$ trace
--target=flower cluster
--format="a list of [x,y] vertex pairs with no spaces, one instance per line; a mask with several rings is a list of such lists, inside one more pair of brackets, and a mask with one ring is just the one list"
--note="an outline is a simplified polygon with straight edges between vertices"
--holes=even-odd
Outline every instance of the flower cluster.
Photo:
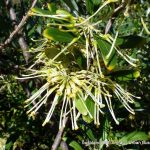
[[[47,101],[51,101],[50,96],[53,92],[54,96],[50,109],[43,124],[44,126],[50,120],[56,106],[60,103],[62,104],[60,116],[60,123],[59,128],[65,126],[66,117],[70,114],[71,119],[72,123],[72,129],[78,129],[77,121],[80,115],[84,115],[84,116],[88,115],[92,119],[93,119],[95,124],[98,125],[100,124],[99,117],[100,113],[104,113],[102,109],[106,104],[113,118],[117,124],[119,123],[116,118],[113,111],[112,104],[112,98],[114,93],[116,96],[129,112],[134,113],[133,109],[129,105],[128,103],[133,103],[134,96],[126,91],[118,84],[114,82],[110,79],[106,77],[102,77],[98,74],[85,70],[74,72],[68,72],[66,68],[64,68],[61,64],[57,64],[57,67],[51,66],[45,70],[37,71],[29,76],[29,78],[34,78],[40,76],[46,77],[47,81],[42,87],[27,100],[25,102],[27,108],[30,104],[32,106],[28,112],[31,116],[35,114],[39,109],[43,105],[47,103]],[[90,112],[86,104],[86,101],[89,96],[94,103],[93,107],[94,113]],[[28,76],[24,77],[28,79]],[[40,99],[38,98],[43,95]],[[78,106],[81,105],[81,109],[80,106]],[[36,99],[36,104],[35,102]]]
[[[119,124],[116,118],[113,110],[112,101],[113,98],[117,98],[130,113],[134,114],[134,110],[129,105],[129,103],[133,103],[135,96],[123,89],[119,84],[114,81],[112,81],[110,77],[105,75],[105,72],[112,71],[117,65],[118,60],[117,59],[119,55],[131,65],[131,66],[136,67],[137,60],[122,51],[116,43],[119,34],[118,30],[114,38],[109,34],[103,34],[98,27],[102,20],[95,22],[90,21],[97,15],[98,15],[100,10],[110,3],[117,1],[115,0],[107,0],[99,7],[95,13],[87,18],[72,15],[68,12],[63,10],[58,10],[55,12],[47,12],[37,9],[32,9],[31,15],[41,16],[50,18],[52,20],[44,31],[43,33],[45,40],[42,45],[34,50],[39,53],[37,56],[38,60],[29,68],[34,73],[24,76],[25,79],[30,78],[43,77],[46,79],[46,83],[35,93],[27,100],[25,102],[27,107],[31,106],[27,113],[28,113],[32,116],[37,112],[42,105],[46,104],[50,100],[52,103],[45,120],[43,124],[44,125],[49,122],[57,105],[61,105],[60,120],[59,128],[64,127],[67,115],[70,115],[72,125],[72,129],[78,129],[77,121],[80,116],[85,120],[88,118],[92,120],[96,125],[100,125],[100,114],[104,114],[104,107],[107,107],[116,123]],[[31,69],[39,63],[39,62],[45,66],[38,70]],[[64,65],[68,55],[72,58]],[[83,65],[84,60],[86,60],[86,65]],[[67,67],[69,63],[72,68]],[[75,67],[79,69],[72,70]],[[46,50],[47,46],[49,50]]]

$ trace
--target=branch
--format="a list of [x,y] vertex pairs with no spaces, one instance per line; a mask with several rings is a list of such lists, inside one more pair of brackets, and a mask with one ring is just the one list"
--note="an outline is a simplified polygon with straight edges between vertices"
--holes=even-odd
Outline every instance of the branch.
[[107,34],[110,30],[112,25],[115,20],[116,15],[119,14],[119,10],[120,11],[125,7],[126,3],[125,2],[120,5],[115,9],[107,23],[106,27],[105,28],[105,34]]
[[[28,45],[25,40],[21,31],[19,32],[20,36],[18,42],[23,52],[23,55],[26,62],[28,65],[28,61],[30,56],[28,50],[28,48],[29,50]],[[16,23],[17,21],[17,19],[16,14],[13,8],[11,7],[9,10],[10,15],[10,19],[12,20],[16,30],[17,27]]]
[[26,62],[28,65],[28,61],[30,57],[30,54],[28,50],[29,50],[28,44],[26,42],[23,36],[23,35],[19,38],[18,42],[23,52],[23,55]]
[[62,150],[69,150],[67,145],[65,141],[61,141],[60,146]]
[[0,49],[2,49],[10,43],[15,35],[18,33],[25,23],[29,17],[29,13],[30,11],[35,5],[37,1],[38,0],[34,0],[29,10],[25,16],[24,15],[21,21],[17,26],[15,29],[5,41],[3,45],[2,43],[0,46]]
[[[66,127],[62,127],[58,132],[55,139],[53,144],[51,148],[51,150],[57,150],[59,145],[61,141],[62,135],[65,128]],[[66,118],[65,122],[65,126],[66,125],[68,118]]]

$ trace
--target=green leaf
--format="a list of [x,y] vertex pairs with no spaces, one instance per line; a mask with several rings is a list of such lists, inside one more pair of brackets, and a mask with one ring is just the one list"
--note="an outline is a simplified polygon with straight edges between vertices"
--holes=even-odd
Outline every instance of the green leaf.
[[86,0],[86,7],[87,11],[91,14],[93,14],[94,5],[93,4],[92,0]]
[[48,8],[51,13],[51,14],[55,14],[57,9],[55,3],[48,3]]
[[117,80],[124,81],[132,80],[137,78],[140,77],[140,71],[138,70],[131,70],[125,69],[123,70],[119,70],[111,72],[110,75],[117,79]]
[[[93,100],[92,101],[91,97],[88,97],[85,102],[86,104],[86,106],[89,112],[88,114],[86,116],[82,116],[83,120],[88,123],[91,123],[93,121],[94,115],[95,104]],[[92,119],[89,115],[89,113],[92,115],[93,118]]]
[[93,4],[95,5],[99,5],[101,2],[101,0],[92,0]]
[[86,69],[87,62],[85,61],[87,61],[80,49],[83,47],[80,45],[79,46],[79,47],[72,45],[70,48],[72,49],[70,50],[72,53],[75,59],[75,61],[80,68],[81,69]]
[[129,36],[125,36],[117,38],[116,42],[117,46],[118,46],[122,49],[137,48],[142,47],[146,42],[146,38],[140,36],[130,35]]
[[76,60],[78,65],[79,65],[80,68],[82,68],[83,61],[81,56],[79,56]]
[[5,149],[6,150],[11,150],[13,145],[13,142],[11,140],[10,142],[6,144]]
[[[70,54],[72,53],[64,54],[66,53],[62,53],[59,57],[56,58],[57,61],[61,61],[61,63],[64,67],[68,68],[66,67],[70,67],[68,66],[70,65],[73,60],[74,62],[74,57]],[[59,53],[62,51],[58,48],[56,47],[47,47],[49,48],[45,48],[45,56],[46,54],[47,58],[52,59]],[[73,69],[73,66],[72,67]]]
[[62,1],[66,3],[66,6],[67,4],[69,8],[73,11],[74,10],[78,11],[79,9],[77,4],[75,0],[64,0]]
[[51,40],[56,41],[63,42],[67,42],[67,43],[72,41],[74,38],[69,32],[64,32],[56,28],[48,28],[44,30],[43,35],[45,37]]
[[113,49],[111,54],[109,58],[106,57],[108,54],[111,48],[111,44],[107,42],[106,41],[99,38],[100,39],[97,39],[98,46],[101,52],[103,59],[105,65],[108,70],[110,71],[114,69],[117,63],[117,57],[115,49]]
[[95,138],[93,133],[91,129],[88,129],[86,132],[87,136],[91,139],[89,140],[95,141]]
[[52,59],[61,51],[59,49],[54,47],[49,47],[51,48],[46,48],[45,50],[45,54],[48,58]]
[[93,117],[92,119],[89,115],[84,116],[86,115],[82,115],[83,120],[87,123],[91,123],[93,121]]
[[72,16],[68,11],[59,9],[56,11],[57,16],[58,15],[65,15],[69,17]]
[[75,141],[73,141],[68,145],[71,147],[75,150],[83,150],[81,146]]
[[49,10],[45,10],[35,7],[36,8],[32,8],[32,12],[37,13],[43,15],[51,15],[51,12]]
[[91,115],[94,117],[94,112],[95,104],[93,100],[92,101],[91,97],[88,97],[85,102],[86,102],[86,105]]
[[56,11],[56,14],[59,15],[63,15],[63,18],[68,20],[72,22],[74,21],[73,17],[68,11],[59,9],[59,10]]
[[72,5],[76,11],[79,11],[78,4],[77,6],[76,0],[71,0]]
[[118,141],[122,143],[122,145],[126,145],[131,142],[138,141],[144,141],[148,140],[148,135],[144,132],[139,131],[135,131],[133,132],[132,132],[122,137],[122,138]]
[[75,101],[75,105],[79,112],[83,115],[87,115],[88,113],[85,102],[83,101],[85,100],[77,99]]

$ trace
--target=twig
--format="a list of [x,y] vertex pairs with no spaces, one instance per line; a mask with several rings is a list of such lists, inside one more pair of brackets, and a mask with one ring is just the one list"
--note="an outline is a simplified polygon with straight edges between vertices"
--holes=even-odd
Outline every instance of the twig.
[[60,146],[62,150],[69,150],[67,145],[65,141],[61,141]]
[[34,0],[31,6],[31,7],[25,16],[24,15],[21,21],[15,29],[5,41],[3,45],[2,43],[0,46],[0,49],[2,49],[11,42],[14,36],[18,33],[25,23],[29,17],[29,13],[30,11],[35,5],[37,1],[38,0]]
[[[57,150],[58,147],[61,141],[62,135],[65,128],[66,127],[62,127],[58,132],[55,139],[53,144],[51,148],[51,150]],[[65,122],[65,126],[66,125],[68,118],[66,118]]]
[[26,62],[28,65],[28,61],[30,57],[30,54],[28,50],[29,50],[28,44],[26,42],[22,34],[21,38],[20,36],[18,42],[23,52],[23,55]]
[[105,28],[105,34],[107,34],[109,32],[112,25],[115,19],[115,18],[119,11],[120,11],[125,7],[126,3],[125,2],[120,5],[115,9],[107,23],[106,27]]

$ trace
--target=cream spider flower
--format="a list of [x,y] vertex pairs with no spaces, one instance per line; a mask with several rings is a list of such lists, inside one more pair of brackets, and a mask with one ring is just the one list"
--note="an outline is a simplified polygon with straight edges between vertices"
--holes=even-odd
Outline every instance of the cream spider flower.
[[[27,112],[30,116],[35,115],[38,110],[39,110],[41,106],[47,103],[47,101],[52,101],[52,103],[46,117],[45,121],[43,122],[43,126],[50,121],[54,111],[57,105],[61,105],[59,128],[64,127],[65,125],[66,116],[70,115],[72,124],[72,129],[78,129],[77,121],[80,115],[87,116],[87,115],[92,119],[93,119],[95,124],[98,125],[100,124],[100,116],[99,118],[100,113],[104,113],[102,109],[106,104],[115,122],[119,124],[115,116],[112,105],[112,97],[114,93],[120,101],[130,113],[134,114],[133,109],[129,105],[129,103],[133,103],[134,101],[133,99],[135,96],[127,92],[118,84],[110,80],[109,78],[103,77],[99,74],[95,73],[85,70],[74,72],[70,72],[66,69],[60,64],[56,64],[51,66],[47,70],[36,71],[25,78],[34,78],[40,76],[46,77],[47,82],[35,93],[27,100],[25,101],[26,105],[25,107],[32,106]],[[86,103],[88,96],[96,104],[93,106],[94,112],[94,116],[87,107]],[[52,100],[49,97],[53,92],[54,96]]]

